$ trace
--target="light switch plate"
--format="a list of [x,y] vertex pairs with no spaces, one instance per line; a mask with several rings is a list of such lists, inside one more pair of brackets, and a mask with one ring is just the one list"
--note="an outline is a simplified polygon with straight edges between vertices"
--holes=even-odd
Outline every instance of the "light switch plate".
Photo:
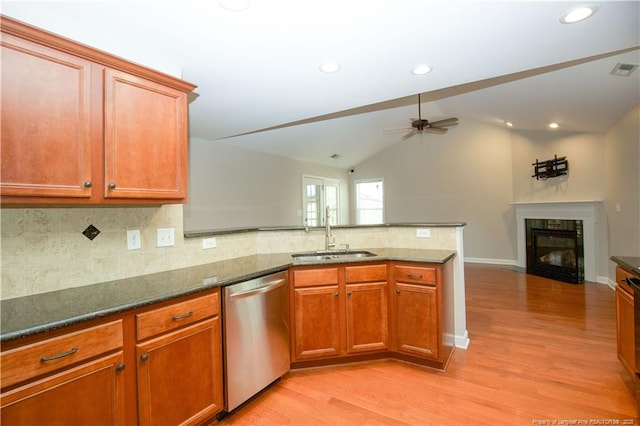
[[128,230],[126,231],[127,241],[127,250],[136,250],[141,249],[141,235],[140,230]]
[[217,247],[217,242],[215,237],[210,237],[212,238],[204,238],[202,241],[202,248],[205,249],[209,249]]
[[420,228],[416,229],[416,236],[419,238],[430,238],[431,236],[430,229],[428,228]]
[[157,247],[161,247],[174,246],[175,244],[175,228],[157,228]]

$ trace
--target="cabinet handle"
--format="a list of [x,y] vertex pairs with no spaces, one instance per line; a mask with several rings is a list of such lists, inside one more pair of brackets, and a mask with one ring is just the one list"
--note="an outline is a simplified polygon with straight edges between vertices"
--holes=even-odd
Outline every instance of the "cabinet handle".
[[84,187],[87,188],[91,188],[92,186],[92,182],[90,181],[85,181],[84,183]]
[[149,355],[148,354],[144,354],[140,356],[141,361],[147,361],[149,357]]
[[123,363],[119,363],[116,367],[116,372],[120,372],[124,370],[125,368],[125,364]]
[[347,296],[351,296],[352,292],[351,291],[347,291]]
[[407,277],[413,279],[421,279],[423,278],[422,274],[408,274]]
[[116,184],[113,182],[112,182],[108,184],[108,188],[113,190],[114,189],[116,188]]
[[335,292],[334,295],[336,297],[340,296],[339,295],[339,292]]
[[181,315],[176,315],[171,318],[175,321],[177,321],[186,318],[187,318],[193,315],[193,313],[194,312],[190,311],[186,313]]
[[78,348],[77,347],[73,347],[68,351],[60,353],[55,355],[49,356],[45,356],[41,357],[41,361],[44,362],[55,360],[69,356],[77,352]]
[[398,295],[399,293],[400,295],[401,291],[400,289],[396,289],[395,291]]

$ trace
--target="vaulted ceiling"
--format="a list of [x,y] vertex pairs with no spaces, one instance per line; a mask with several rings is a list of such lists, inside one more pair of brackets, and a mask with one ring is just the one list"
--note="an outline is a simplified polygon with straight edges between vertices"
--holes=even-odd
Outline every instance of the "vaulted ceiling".
[[[513,129],[549,131],[547,125],[552,121],[559,123],[559,131],[603,132],[640,102],[640,69],[625,77],[610,74],[617,63],[640,64],[640,1],[599,1],[597,12],[583,23],[560,24],[561,15],[582,3],[573,1],[298,0],[247,0],[249,7],[239,12],[223,7],[222,0],[40,1],[1,1],[3,14],[148,66],[179,76],[199,86],[190,105],[190,136],[216,143],[226,143],[307,161],[347,168],[394,144],[413,142],[401,138],[417,113],[417,94],[422,93],[422,117],[432,120],[458,116],[462,127],[467,120],[503,126],[505,121],[513,122]],[[328,60],[340,64],[339,72],[322,73],[318,66]],[[425,140],[442,143],[456,131],[453,126],[447,135],[424,134]],[[415,64],[428,64],[433,70],[425,75],[413,75],[410,71]]]

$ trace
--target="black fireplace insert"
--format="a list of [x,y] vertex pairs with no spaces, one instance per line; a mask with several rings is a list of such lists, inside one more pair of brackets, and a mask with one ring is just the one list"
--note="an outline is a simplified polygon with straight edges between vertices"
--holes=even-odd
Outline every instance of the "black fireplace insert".
[[[581,228],[581,221],[559,221],[539,220],[527,228],[527,273],[576,284],[584,282],[584,253]],[[580,222],[579,224],[562,222]]]

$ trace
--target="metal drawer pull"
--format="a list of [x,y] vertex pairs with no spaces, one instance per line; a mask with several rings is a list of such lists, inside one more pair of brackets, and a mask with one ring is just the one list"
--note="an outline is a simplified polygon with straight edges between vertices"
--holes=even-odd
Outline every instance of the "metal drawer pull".
[[190,311],[182,315],[177,315],[172,317],[173,320],[175,321],[187,318],[193,315],[193,311]]
[[69,356],[77,352],[78,348],[77,347],[73,347],[68,351],[64,352],[51,356],[45,356],[41,357],[41,362],[46,362],[59,359],[64,357]]
[[422,279],[423,277],[423,275],[421,274],[407,274],[407,277],[413,279]]

